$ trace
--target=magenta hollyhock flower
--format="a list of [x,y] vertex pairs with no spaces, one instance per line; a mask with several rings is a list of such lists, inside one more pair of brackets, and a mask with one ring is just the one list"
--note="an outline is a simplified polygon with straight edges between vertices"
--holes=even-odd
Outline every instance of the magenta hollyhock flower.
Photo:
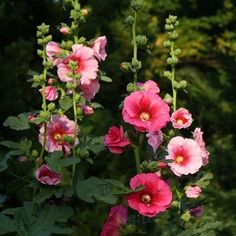
[[130,193],[126,198],[129,206],[133,209],[137,211],[142,215],[149,217],[155,217],[158,213],[163,212],[169,207],[172,200],[172,193],[168,184],[163,180],[155,173],[143,173],[135,176],[131,179],[130,184],[132,190],[134,190],[138,187],[142,185],[143,189],[137,192]]
[[[63,139],[67,136],[74,138],[74,131],[76,128],[75,122],[70,120],[65,116],[57,115],[52,115],[51,119],[47,125],[46,139],[46,143],[45,147],[46,151],[50,152],[59,151],[65,151],[66,154],[70,154],[70,151],[72,147],[72,145],[68,142]],[[44,127],[43,125],[40,129],[39,140],[41,144],[43,144],[44,138]],[[77,134],[79,130],[77,130],[76,133]],[[78,140],[76,140],[76,143],[78,143]]]
[[192,216],[194,216],[198,217],[203,215],[204,211],[204,205],[200,205],[200,206],[190,209],[189,211]]
[[107,43],[107,39],[106,36],[102,36],[98,38],[94,41],[94,43],[92,47],[94,51],[94,53],[96,57],[99,61],[104,61],[107,55],[105,49]]
[[43,164],[37,169],[35,173],[35,177],[36,177],[38,181],[45,185],[56,185],[60,184],[61,180],[60,174],[53,171],[45,164]]
[[192,121],[193,121],[192,116],[187,109],[183,108],[180,108],[173,113],[172,114],[170,119],[174,128],[180,129],[189,127],[191,125]]
[[61,81],[68,82],[73,81],[72,78],[68,77],[68,73],[72,71],[70,70],[69,66],[69,62],[72,61],[77,62],[78,67],[76,73],[81,74],[81,79],[80,77],[79,81],[82,85],[85,84],[90,85],[91,81],[96,79],[97,75],[98,67],[98,63],[94,56],[94,52],[91,48],[84,46],[81,44],[76,44],[72,46],[72,52],[67,58],[57,65],[58,68],[57,73]]
[[166,125],[170,118],[169,113],[169,106],[162,100],[160,96],[155,93],[148,91],[136,91],[127,96],[124,101],[124,106],[122,112],[123,117],[124,121],[132,125],[134,125],[135,129],[141,132],[153,132],[157,131],[166,126]]
[[209,160],[208,161],[209,157],[209,153],[206,148],[205,145],[205,143],[203,139],[203,133],[200,128],[196,128],[193,133],[194,140],[197,142],[200,147],[201,151],[202,161],[203,159],[203,164],[204,166],[208,164]]
[[178,136],[171,139],[167,147],[168,151],[168,156],[166,156],[166,160],[167,159],[173,160],[173,162],[168,164],[175,175],[179,176],[184,175],[193,174],[199,171],[200,167],[202,166],[202,162],[201,151],[199,146],[195,140],[189,139]]
[[47,43],[46,48],[46,53],[48,60],[54,61],[53,62],[53,64],[56,65],[62,61],[62,59],[57,57],[61,52],[63,50],[60,48],[60,44],[56,42],[52,41],[51,41]]
[[148,91],[156,93],[159,93],[160,91],[159,87],[158,86],[154,81],[150,80],[149,80],[144,83],[142,83],[138,82],[137,85],[139,88],[145,90],[143,91]]
[[161,130],[157,130],[159,131],[151,132],[147,133],[146,136],[148,139],[148,143],[153,149],[154,154],[159,147],[163,141],[163,135]]
[[82,109],[85,115],[90,115],[94,113],[94,112],[93,108],[87,105],[83,105],[85,106],[82,106]]
[[69,34],[70,32],[70,28],[65,26],[63,26],[60,28],[60,32],[65,35]]
[[107,220],[103,227],[102,231],[100,235],[101,236],[119,236],[119,230],[121,226],[122,225],[126,223],[127,219],[127,209],[120,205],[117,205],[111,208],[111,209]]
[[200,187],[198,186],[193,186],[195,187],[189,186],[188,186],[185,192],[185,193],[188,198],[198,198],[200,194],[202,191]]
[[83,93],[84,98],[89,101],[91,101],[95,96],[98,91],[99,91],[100,87],[99,81],[96,79],[97,80],[92,80],[90,84],[89,85],[85,84],[80,84],[79,86]]
[[[56,100],[58,97],[58,95],[57,88],[53,86],[46,86],[45,89],[45,96],[47,100],[52,101]],[[42,89],[38,90],[42,93]]]
[[105,135],[104,139],[104,143],[108,148],[110,152],[117,154],[121,154],[124,150],[124,148],[130,144],[132,143],[125,137],[123,127],[121,126],[119,127],[113,126],[109,129],[108,134]]

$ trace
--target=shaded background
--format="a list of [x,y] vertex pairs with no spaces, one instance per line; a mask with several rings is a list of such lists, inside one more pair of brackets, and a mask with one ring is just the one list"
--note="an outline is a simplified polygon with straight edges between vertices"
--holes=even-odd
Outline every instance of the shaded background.
[[[166,52],[161,43],[165,40],[164,27],[164,20],[170,13],[178,16],[180,21],[178,45],[182,51],[177,71],[177,78],[189,81],[188,93],[182,93],[179,98],[179,104],[190,110],[194,118],[193,126],[199,126],[205,131],[204,136],[211,154],[208,168],[214,175],[214,180],[207,190],[206,217],[212,217],[223,222],[224,227],[219,235],[236,235],[236,124],[235,120],[236,114],[236,6],[235,0],[148,0],[138,20],[138,31],[142,34],[146,34],[149,40],[149,53],[145,51],[138,51],[143,63],[143,68],[139,78],[143,81],[153,78],[163,89],[170,89],[168,82],[162,76],[165,66]],[[51,33],[55,36],[54,41],[62,39],[55,26],[67,21],[68,13],[63,10],[61,1],[45,0],[0,0],[0,99],[1,109],[0,124],[9,116],[36,109],[40,106],[40,99],[37,91],[31,89],[31,84],[27,82],[29,69],[41,71],[41,62],[36,54],[36,27],[43,22],[51,25]],[[89,9],[90,13],[85,26],[81,28],[81,35],[85,35],[89,39],[99,35],[106,35],[108,39],[108,44],[107,48],[108,56],[102,67],[113,80],[113,84],[104,84],[96,98],[106,109],[97,112],[89,121],[88,130],[98,135],[104,135],[110,125],[119,124],[120,117],[118,107],[122,99],[121,94],[125,93],[126,84],[131,80],[131,76],[120,71],[119,66],[122,61],[127,61],[131,57],[130,30],[124,27],[124,19],[129,13],[129,0],[89,0],[80,2]],[[133,170],[133,162],[129,162],[130,153],[123,157],[115,157],[104,151],[97,159],[94,167],[88,166],[83,167],[87,172],[103,177],[124,179],[128,171],[131,178]],[[101,204],[95,205],[81,203],[81,205],[77,210],[77,225],[83,236],[97,235],[107,214],[107,206]],[[0,139],[15,139],[18,134],[12,133],[1,126]],[[11,192],[7,192],[16,202],[21,197],[14,194],[21,190],[16,188]],[[1,183],[0,190],[6,192],[3,182]],[[126,174],[120,171],[126,169]],[[5,178],[4,173],[0,178]]]

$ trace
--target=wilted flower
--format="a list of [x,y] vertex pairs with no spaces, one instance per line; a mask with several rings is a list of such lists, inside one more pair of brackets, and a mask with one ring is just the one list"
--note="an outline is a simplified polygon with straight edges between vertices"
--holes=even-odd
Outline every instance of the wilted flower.
[[107,55],[105,49],[107,42],[106,36],[102,36],[98,38],[94,41],[93,48],[96,58],[100,61],[104,61]]

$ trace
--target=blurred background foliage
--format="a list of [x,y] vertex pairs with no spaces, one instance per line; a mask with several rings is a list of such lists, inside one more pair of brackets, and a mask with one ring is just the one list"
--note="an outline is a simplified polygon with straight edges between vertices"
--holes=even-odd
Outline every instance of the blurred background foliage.
[[[206,195],[205,216],[194,223],[198,224],[203,220],[213,219],[223,222],[222,230],[218,235],[236,235],[236,124],[235,120],[236,114],[236,6],[235,0],[146,0],[144,9],[138,19],[138,31],[142,34],[146,34],[149,40],[149,49],[139,51],[139,58],[142,58],[143,68],[139,76],[140,80],[154,79],[164,91],[170,89],[170,83],[161,76],[166,66],[165,60],[167,56],[166,49],[161,45],[166,37],[164,30],[164,20],[170,13],[178,16],[180,21],[178,45],[182,52],[177,71],[177,78],[187,80],[189,85],[187,89],[188,93],[179,94],[179,106],[183,105],[192,112],[194,119],[193,126],[202,127],[210,154],[210,163],[207,168],[214,174],[214,179],[208,189]],[[33,110],[39,108],[40,100],[38,91],[31,89],[31,85],[27,82],[29,69],[41,70],[40,61],[36,54],[36,26],[43,22],[52,25],[51,30],[55,41],[61,38],[57,28],[60,22],[67,22],[68,12],[63,10],[62,1],[44,0],[0,0],[0,76],[1,80],[0,91],[1,114],[0,119],[1,124],[10,115],[16,115],[22,112]],[[113,80],[113,84],[103,84],[102,89],[95,99],[106,108],[98,112],[81,126],[86,126],[87,132],[100,136],[106,133],[110,125],[119,125],[121,120],[118,108],[125,90],[126,84],[131,81],[131,74],[125,74],[119,70],[119,66],[122,61],[127,61],[131,57],[130,30],[125,28],[124,19],[129,13],[129,1],[125,0],[82,0],[82,5],[88,8],[90,12],[86,23],[81,29],[81,35],[85,35],[89,39],[99,35],[106,35],[108,39],[108,57],[102,67]],[[113,156],[104,150],[95,160],[95,165],[84,164],[81,168],[86,175],[93,175],[110,178],[117,178],[122,181],[127,181],[134,173],[132,153],[128,151],[124,156]],[[102,204],[87,204],[80,202],[75,210],[76,215],[73,220],[78,231],[75,235],[80,236],[98,235],[107,215],[108,207]],[[8,205],[17,204],[27,194],[16,178],[6,171],[0,174],[0,192],[8,195]],[[0,131],[0,140],[7,139],[17,139],[16,134],[2,127]],[[22,167],[26,164],[12,165],[12,171],[20,176],[25,174]]]

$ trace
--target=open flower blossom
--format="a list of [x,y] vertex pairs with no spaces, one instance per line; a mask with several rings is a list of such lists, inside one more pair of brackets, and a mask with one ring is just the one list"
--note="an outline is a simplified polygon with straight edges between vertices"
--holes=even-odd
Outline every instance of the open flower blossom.
[[136,91],[127,96],[124,101],[124,106],[122,112],[123,117],[124,121],[134,126],[137,131],[144,132],[153,132],[157,131],[166,126],[166,125],[170,118],[169,113],[169,106],[162,100],[160,96],[155,93],[148,91]]
[[[46,151],[50,152],[59,151],[65,151],[66,154],[70,154],[70,149],[71,151],[72,146],[69,142],[65,141],[65,137],[69,137],[73,138],[74,137],[74,133],[76,133],[77,134],[79,130],[76,130],[76,132],[75,132],[76,126],[74,121],[70,120],[65,116],[57,115],[53,115],[47,125],[46,134],[46,143],[45,147]],[[43,125],[40,129],[39,140],[42,145],[43,145],[44,139],[44,127]],[[76,138],[76,144],[78,144],[78,140]]]
[[159,147],[163,141],[163,134],[161,130],[157,130],[159,131],[151,132],[147,133],[146,136],[148,139],[148,144],[152,147],[154,154],[156,151]]
[[96,58],[100,61],[104,61],[107,55],[105,49],[107,43],[107,39],[106,36],[102,36],[98,38],[94,41],[93,48],[95,55]]
[[198,186],[193,186],[195,187],[189,186],[188,186],[185,192],[185,193],[188,198],[198,198],[200,194],[202,191],[200,187]]
[[84,98],[89,101],[90,101],[94,98],[96,94],[99,90],[100,89],[100,85],[98,79],[94,80],[93,79],[89,85],[85,84],[80,84],[79,86],[83,93]]
[[117,205],[113,207],[112,207],[109,213],[108,219],[104,225],[101,233],[100,236],[119,236],[119,230],[121,226],[122,225],[126,223],[127,219],[127,209],[125,208],[121,205]]
[[[58,94],[57,89],[55,86],[46,86],[45,89],[45,96],[47,100],[52,101],[56,100],[58,98]],[[42,89],[38,90],[42,93]]]
[[117,154],[121,154],[124,150],[124,148],[130,144],[132,143],[125,137],[123,127],[121,126],[119,127],[113,126],[109,129],[108,134],[105,135],[104,142],[105,144],[108,148],[110,152]]
[[138,82],[137,85],[139,88],[145,90],[143,91],[148,91],[156,93],[159,93],[160,91],[160,90],[157,84],[155,84],[157,83],[151,80],[149,80],[144,83],[142,83]]
[[94,52],[91,48],[84,46],[81,44],[76,44],[72,46],[72,53],[65,59],[61,62],[62,63],[57,64],[57,69],[58,67],[57,73],[61,81],[65,82],[69,82],[74,80],[67,75],[71,72],[71,70],[69,66],[69,62],[72,61],[77,62],[77,69],[76,73],[81,74],[81,78],[77,81],[83,85],[84,84],[90,84],[92,80],[95,80],[97,76],[98,67],[98,63],[94,56]]
[[193,119],[192,120],[192,116],[187,109],[183,108],[180,108],[173,113],[172,114],[170,119],[174,128],[180,129],[189,127],[192,123]]
[[155,217],[158,213],[163,212],[169,207],[172,199],[172,193],[168,184],[163,180],[155,173],[143,173],[135,176],[131,179],[130,184],[132,190],[138,189],[136,188],[142,185],[143,189],[137,192],[130,193],[126,198],[129,206],[133,209],[137,211],[142,215],[149,217]]
[[61,180],[61,178],[60,174],[53,171],[45,164],[43,164],[36,170],[35,175],[36,179],[40,182],[45,185],[56,185],[60,184]]
[[173,160],[173,162],[168,164],[175,175],[179,176],[184,175],[193,174],[199,171],[200,167],[202,166],[202,162],[201,151],[199,146],[197,142],[194,140],[178,136],[171,139],[167,147],[168,155],[166,158],[167,159]]
[[205,143],[203,139],[203,133],[200,128],[196,128],[193,133],[194,140],[197,142],[200,147],[201,151],[202,161],[203,159],[203,164],[204,166],[208,164],[209,160],[208,161],[209,157],[209,153],[206,148],[205,145]]
[[62,59],[57,56],[61,53],[62,49],[60,48],[60,44],[56,42],[52,41],[51,41],[47,43],[46,48],[46,53],[48,60],[51,60],[52,61],[54,65],[56,65],[62,61]]
[[88,116],[94,113],[94,111],[92,107],[87,105],[84,105],[83,107],[82,105],[82,109],[85,115],[89,115]]

